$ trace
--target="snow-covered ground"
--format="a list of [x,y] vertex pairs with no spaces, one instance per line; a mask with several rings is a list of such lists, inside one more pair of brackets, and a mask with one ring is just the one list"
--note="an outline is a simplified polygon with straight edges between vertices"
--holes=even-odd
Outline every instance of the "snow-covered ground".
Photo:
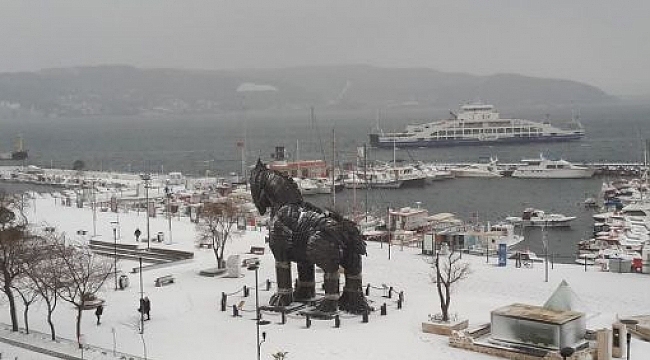
[[[262,316],[272,323],[262,326],[267,338],[261,345],[261,359],[270,359],[278,351],[288,351],[286,359],[398,359],[406,356],[411,359],[444,359],[469,360],[488,359],[492,357],[449,347],[447,338],[421,332],[421,323],[439,311],[438,297],[431,279],[432,270],[429,257],[421,255],[419,249],[392,246],[389,260],[387,247],[376,243],[368,243],[368,256],[364,258],[364,284],[380,287],[384,284],[404,292],[405,306],[398,311],[395,297],[386,299],[382,290],[372,289],[369,299],[377,309],[385,301],[388,305],[388,315],[380,316],[379,311],[372,313],[368,323],[362,323],[361,317],[343,314],[341,328],[335,328],[333,321],[314,320],[308,330],[302,317],[291,315],[283,326],[279,316],[267,312]],[[194,260],[170,267],[147,270],[143,274],[144,293],[151,299],[151,320],[145,322],[144,340],[148,359],[256,359],[255,290],[246,299],[241,292],[228,297],[228,311],[220,311],[221,292],[236,293],[245,285],[255,287],[255,273],[242,268],[241,278],[202,277],[198,271],[215,266],[213,251],[194,247],[195,227],[188,219],[175,219],[172,224],[173,244],[152,243],[151,246],[192,250],[195,254]],[[506,267],[497,267],[493,257],[487,264],[485,257],[464,255],[463,260],[471,263],[472,273],[456,287],[452,296],[451,311],[475,324],[489,322],[491,309],[518,302],[541,306],[562,280],[566,280],[576,294],[578,307],[587,313],[589,329],[608,328],[617,316],[646,315],[650,314],[650,279],[647,275],[606,273],[590,268],[586,273],[581,266],[556,264],[549,272],[549,281],[545,282],[545,265],[537,263],[531,268],[516,268],[512,262]],[[107,301],[99,327],[92,311],[85,311],[81,329],[87,344],[143,357],[143,343],[138,331],[139,276],[129,271],[138,265],[132,261],[120,261],[119,268],[130,277],[130,286],[123,290],[113,290],[113,279],[109,280],[100,296]],[[83,230],[93,236],[93,215],[90,210],[61,206],[59,200],[46,194],[32,201],[27,212],[32,223],[55,227],[71,240],[85,241],[76,231]],[[253,246],[264,246],[265,233],[251,230],[235,235],[227,246],[226,254],[241,254],[242,258],[251,257],[245,253]],[[120,243],[135,243],[133,232],[138,227],[146,236],[146,218],[143,213],[119,213]],[[75,316],[71,305],[61,302],[54,316],[58,336],[74,340]],[[259,268],[260,304],[266,304],[273,291],[265,291],[265,279],[274,280],[274,260],[267,247]],[[96,223],[97,238],[113,242],[111,222],[118,219],[116,213],[98,212]],[[35,304],[29,309],[30,328],[48,334],[44,304]],[[43,355],[36,355],[0,342],[1,358],[48,359]],[[640,360],[650,357],[650,344],[633,338],[631,359]],[[168,224],[165,218],[151,218],[150,234],[162,232],[168,237]],[[173,273],[176,283],[161,287],[154,287],[154,278]],[[14,334],[29,342],[45,347],[54,347],[46,340]],[[80,351],[74,345],[56,344],[58,350],[80,356]],[[233,317],[229,306],[244,301],[242,317]],[[109,359],[111,355],[86,350],[85,359]],[[0,304],[0,322],[10,323],[5,299]]]

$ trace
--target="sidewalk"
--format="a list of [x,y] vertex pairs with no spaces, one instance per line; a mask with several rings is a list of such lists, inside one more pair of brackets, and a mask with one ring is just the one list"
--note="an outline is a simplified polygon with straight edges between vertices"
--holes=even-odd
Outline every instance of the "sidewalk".
[[46,355],[56,358],[70,360],[108,360],[112,359],[135,360],[144,360],[144,358],[134,355],[118,352],[90,345],[84,345],[83,354],[76,341],[63,338],[57,337],[56,341],[51,341],[51,335],[31,330],[27,335],[22,327],[18,332],[12,332],[10,325],[2,323],[0,326],[0,342],[25,349],[36,353],[40,353]]

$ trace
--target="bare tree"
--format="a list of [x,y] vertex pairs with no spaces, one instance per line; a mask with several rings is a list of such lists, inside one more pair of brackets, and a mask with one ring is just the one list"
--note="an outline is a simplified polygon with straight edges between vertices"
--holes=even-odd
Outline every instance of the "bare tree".
[[52,248],[63,244],[61,237],[52,231],[43,236],[40,245],[34,248],[35,256],[33,257],[29,267],[25,267],[25,274],[31,281],[33,286],[40,297],[45,302],[47,309],[47,321],[50,328],[52,342],[56,340],[56,333],[52,315],[56,308],[58,301],[58,290],[61,285],[63,262],[58,256],[58,251],[52,251]]
[[101,290],[109,276],[113,274],[113,262],[108,259],[93,255],[91,252],[72,246],[66,246],[61,243],[54,247],[57,256],[61,262],[62,270],[60,286],[58,288],[58,295],[65,301],[73,305],[77,311],[76,324],[76,335],[80,348],[82,345],[80,340],[81,332],[81,321],[83,310],[98,304],[90,304],[87,302],[96,298],[96,294]]
[[232,199],[224,199],[223,201],[206,203],[202,207],[200,220],[197,225],[199,241],[202,243],[207,243],[211,244],[219,268],[225,268],[224,255],[224,250],[231,233],[232,227],[237,223],[237,219],[240,214],[239,208]]
[[12,326],[12,331],[18,331],[19,327],[15,300],[13,282],[20,276],[23,269],[24,257],[25,250],[28,248],[25,243],[27,236],[27,220],[22,211],[23,207],[22,199],[5,193],[0,191],[0,290],[7,296]]
[[29,328],[28,313],[30,305],[34,303],[37,299],[39,297],[39,293],[31,280],[27,276],[23,275],[13,281],[12,286],[20,296],[23,302],[23,319],[26,333],[29,334]]
[[434,280],[436,284],[440,302],[442,321],[449,322],[449,307],[451,299],[451,291],[452,285],[465,278],[470,272],[469,263],[463,262],[460,253],[456,252],[453,247],[443,256],[440,251],[436,251],[434,267],[436,272]]

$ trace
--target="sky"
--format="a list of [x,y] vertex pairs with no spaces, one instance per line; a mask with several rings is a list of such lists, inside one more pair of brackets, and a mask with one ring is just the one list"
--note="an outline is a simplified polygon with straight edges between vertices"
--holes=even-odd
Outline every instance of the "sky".
[[164,0],[4,0],[0,6],[0,72],[32,71],[44,68],[109,64],[124,64],[147,68],[158,67],[214,69],[268,68],[313,65],[366,64],[387,67],[422,67],[445,71],[485,75],[500,73],[517,73],[530,76],[570,79],[597,86],[614,95],[650,95],[650,74],[646,64],[650,57],[649,24],[650,2],[643,0],[612,1],[602,0],[489,0],[400,0],[330,0],[326,1],[284,0],[188,0],[184,1]]
[[[287,360],[371,359],[375,360],[412,359],[495,360],[490,356],[450,347],[448,337],[422,333],[421,323],[440,311],[438,297],[432,278],[431,256],[422,256],[419,247],[383,246],[375,242],[368,242],[368,256],[363,257],[363,284],[372,284],[368,299],[375,308],[387,303],[387,316],[372,311],[368,323],[362,323],[360,317],[341,312],[341,327],[336,329],[332,321],[314,320],[307,330],[304,317],[294,313],[288,314],[286,324],[281,325],[279,314],[263,311],[262,318],[272,323],[260,327],[268,335],[260,347],[261,359],[270,359],[277,351],[288,351]],[[148,358],[157,360],[204,359],[254,359],[256,354],[255,291],[248,297],[242,297],[243,285],[254,289],[256,283],[254,273],[243,268],[239,278],[198,276],[199,271],[215,267],[215,259],[211,249],[197,249],[194,245],[197,230],[187,217],[173,218],[173,244],[153,242],[151,247],[184,249],[195,252],[193,261],[146,269],[142,274],[143,293],[151,299],[151,320],[145,322],[144,336]],[[602,272],[595,266],[587,268],[573,264],[556,264],[548,269],[548,282],[544,264],[536,263],[529,267],[517,268],[510,259],[505,267],[496,266],[498,259],[464,254],[462,261],[469,263],[471,274],[453,286],[449,313],[469,321],[471,329],[490,322],[490,311],[515,303],[542,306],[564,279],[571,286],[571,307],[586,314],[587,329],[609,328],[617,320],[645,314],[644,324],[648,329],[648,301],[650,294],[647,274]],[[111,354],[111,349],[137,356],[143,355],[143,347],[137,329],[140,314],[136,311],[139,297],[139,276],[130,272],[138,265],[136,261],[122,260],[117,265],[130,280],[130,285],[121,291],[115,291],[112,277],[97,297],[106,300],[99,327],[91,310],[83,312],[81,330],[87,345],[106,349],[106,357],[96,350],[87,350],[82,358],[97,360],[117,360]],[[87,236],[93,233],[93,213],[88,204],[83,208],[63,206],[60,198],[42,194],[29,201],[25,212],[31,223],[52,226],[65,233],[67,241],[83,241],[83,236],[75,235],[79,229],[87,230]],[[49,333],[45,305],[41,302],[30,306],[29,316],[32,335],[10,334],[4,324],[10,323],[6,302],[0,296],[0,336],[72,355],[81,355],[72,341],[51,342],[46,335],[38,335],[33,332]],[[260,261],[258,303],[267,304],[276,287],[275,282],[270,291],[265,291],[265,279],[275,281],[273,256],[264,241],[267,232],[250,229],[243,233],[235,233],[226,247],[225,256],[239,255],[241,260],[253,257],[248,251],[252,245],[266,247],[264,255],[255,255]],[[60,302],[53,316],[58,336],[69,340],[75,338],[75,311],[69,304]],[[134,244],[133,229],[138,226],[143,230],[146,219],[141,212],[119,212],[119,244]],[[96,212],[96,239],[110,243],[114,240],[111,224],[116,218],[115,212]],[[43,359],[0,342],[2,359]],[[630,360],[647,359],[650,343],[632,337]],[[404,293],[404,307],[397,310],[395,293],[389,300],[381,288],[384,284]],[[168,231],[166,218],[160,216],[150,219],[151,234]],[[177,281],[161,288],[154,285],[155,278],[172,274]],[[220,312],[219,307],[222,292],[228,293],[228,311]],[[231,306],[243,301],[241,317],[232,317]],[[152,181],[152,193],[159,193],[160,182]],[[92,173],[92,177],[107,178],[108,174]],[[316,272],[316,282],[321,285],[322,273]],[[133,189],[125,189],[124,196],[133,196]],[[107,198],[111,193],[99,193],[98,199]],[[18,311],[22,315],[22,303],[19,299]],[[21,315],[18,323],[23,327],[24,323]],[[114,182],[117,174],[111,173]]]

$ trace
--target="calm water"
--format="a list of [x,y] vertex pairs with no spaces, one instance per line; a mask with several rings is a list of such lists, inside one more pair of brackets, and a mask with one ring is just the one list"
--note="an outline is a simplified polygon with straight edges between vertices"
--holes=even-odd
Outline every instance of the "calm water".
[[[320,112],[316,108],[316,121],[311,123],[308,110],[279,113],[246,113],[218,116],[179,116],[172,118],[118,118],[104,117],[61,119],[24,119],[0,118],[0,151],[10,151],[14,135],[22,133],[29,152],[28,163],[44,167],[70,168],[76,159],[84,160],[88,168],[130,172],[162,172],[179,171],[191,175],[205,174],[205,170],[219,174],[242,171],[242,155],[235,142],[246,139],[245,162],[251,165],[258,157],[268,159],[275,146],[284,145],[292,156],[304,159],[325,157],[328,161],[332,158],[332,133],[336,136],[336,157],[339,162],[354,162],[356,147],[368,141],[367,134],[379,124],[385,131],[400,130],[406,123],[448,117],[448,109],[363,111],[351,111],[343,113]],[[533,207],[579,217],[569,230],[550,230],[547,234],[551,251],[567,255],[575,252],[575,243],[591,232],[591,213],[581,205],[585,197],[598,195],[603,179],[573,180],[530,180],[508,179],[459,179],[441,182],[419,189],[357,191],[345,191],[337,195],[337,208],[350,211],[355,205],[362,210],[367,206],[373,211],[384,212],[387,207],[416,206],[416,200],[431,212],[453,212],[466,219],[476,214],[481,222],[495,222],[509,215],[519,215],[524,208]],[[487,146],[401,150],[369,150],[369,158],[385,160],[397,159],[439,162],[477,161],[481,157],[497,156],[501,162],[516,162],[523,158],[537,157],[540,151],[575,162],[600,161],[643,162],[644,140],[650,138],[650,105],[633,105],[621,104],[584,107],[580,108],[580,118],[587,131],[586,139],[575,142],[534,145]],[[502,117],[517,117],[541,120],[548,114],[552,122],[571,118],[573,110],[568,108],[501,108]],[[527,241],[522,246],[543,254],[540,231],[533,229],[527,233]],[[319,205],[330,205],[330,197],[324,196],[309,199]]]

